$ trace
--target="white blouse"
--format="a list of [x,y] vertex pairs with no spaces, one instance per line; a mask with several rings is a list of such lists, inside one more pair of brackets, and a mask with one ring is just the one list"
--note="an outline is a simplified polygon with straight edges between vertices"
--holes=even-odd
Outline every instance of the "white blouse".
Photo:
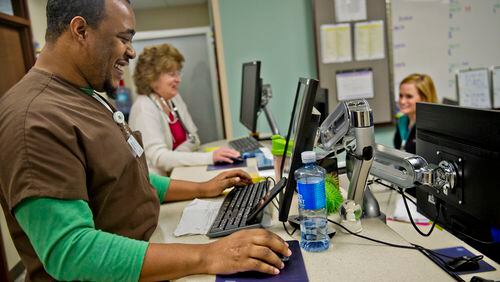
[[179,94],[170,100],[175,104],[181,121],[187,133],[191,134],[195,138],[189,138],[173,150],[173,140],[168,121],[168,116],[160,108],[155,101],[157,97],[157,94],[143,95],[138,96],[131,109],[129,120],[130,129],[141,131],[142,139],[148,165],[150,171],[162,175],[168,175],[174,167],[185,166],[208,165],[213,163],[213,153],[193,152],[198,149],[200,143],[196,127],[189,113],[186,105]]

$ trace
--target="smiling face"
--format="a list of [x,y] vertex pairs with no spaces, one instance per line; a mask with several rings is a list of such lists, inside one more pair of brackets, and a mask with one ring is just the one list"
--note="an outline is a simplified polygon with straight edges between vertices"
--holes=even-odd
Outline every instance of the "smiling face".
[[169,100],[176,96],[178,92],[178,88],[181,81],[180,72],[176,70],[177,71],[173,71],[161,73],[159,77],[152,83],[151,87],[155,93],[167,100]]
[[405,83],[400,86],[398,105],[400,112],[411,117],[416,115],[416,103],[422,101],[421,97],[414,83]]
[[95,29],[89,28],[88,36],[89,41],[85,56],[82,56],[82,70],[91,87],[99,91],[103,91],[113,95],[119,85],[119,81],[123,78],[124,70],[129,64],[129,60],[135,58],[135,52],[131,44],[135,26],[135,18],[132,10],[129,4],[119,0],[106,0],[105,5],[105,15],[102,21]]

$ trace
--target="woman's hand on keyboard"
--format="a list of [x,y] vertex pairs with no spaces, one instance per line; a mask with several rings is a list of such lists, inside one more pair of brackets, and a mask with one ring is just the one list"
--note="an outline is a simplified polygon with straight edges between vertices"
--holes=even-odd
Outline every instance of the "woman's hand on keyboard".
[[250,175],[246,172],[242,170],[232,170],[230,171],[226,171],[219,174],[217,176],[206,182],[200,183],[200,195],[203,197],[214,197],[218,196],[226,189],[232,187],[236,185],[241,186],[251,184],[252,182]]
[[229,274],[246,271],[257,271],[270,274],[279,274],[279,270],[284,268],[284,264],[277,254],[288,257],[292,255],[287,243],[281,238],[275,234],[264,229],[247,229],[232,234],[207,245],[206,256],[203,258],[209,274]]

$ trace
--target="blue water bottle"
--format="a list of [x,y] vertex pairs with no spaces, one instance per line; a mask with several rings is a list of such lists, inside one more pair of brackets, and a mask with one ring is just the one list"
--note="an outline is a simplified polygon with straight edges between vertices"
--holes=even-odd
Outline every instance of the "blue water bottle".
[[326,171],[321,167],[316,164],[316,154],[312,151],[304,151],[301,155],[304,166],[295,171],[294,175],[297,182],[299,203],[299,214],[301,218],[301,238],[300,245],[304,250],[312,252],[319,252],[329,249],[329,239],[327,231],[327,216],[326,207],[325,184],[325,177]]

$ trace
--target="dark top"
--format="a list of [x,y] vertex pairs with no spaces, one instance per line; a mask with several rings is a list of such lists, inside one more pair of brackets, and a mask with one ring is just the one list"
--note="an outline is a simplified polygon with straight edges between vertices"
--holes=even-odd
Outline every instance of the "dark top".
[[[416,153],[416,125],[414,124],[411,129],[409,133],[407,132],[402,132],[406,129],[407,131],[409,119],[405,116],[403,116],[397,120],[396,128],[396,132],[394,136],[394,147],[397,149],[402,149],[407,152],[414,154]],[[406,134],[407,134],[406,141],[402,147],[403,141]]]
[[[134,156],[126,140],[127,135],[124,128],[117,125],[112,118],[112,113],[92,97],[73,85],[49,73],[32,68],[22,80],[0,98],[0,158],[2,162],[0,169],[0,201],[4,210],[11,236],[23,263],[27,267],[27,281],[46,281],[52,279],[45,271],[28,238],[13,216],[13,210],[24,198],[39,197],[86,201],[91,209],[96,229],[130,238],[147,241],[157,226],[160,204],[156,191],[149,183],[147,166],[144,153],[140,158]],[[141,142],[139,133],[135,132],[136,139]]]

